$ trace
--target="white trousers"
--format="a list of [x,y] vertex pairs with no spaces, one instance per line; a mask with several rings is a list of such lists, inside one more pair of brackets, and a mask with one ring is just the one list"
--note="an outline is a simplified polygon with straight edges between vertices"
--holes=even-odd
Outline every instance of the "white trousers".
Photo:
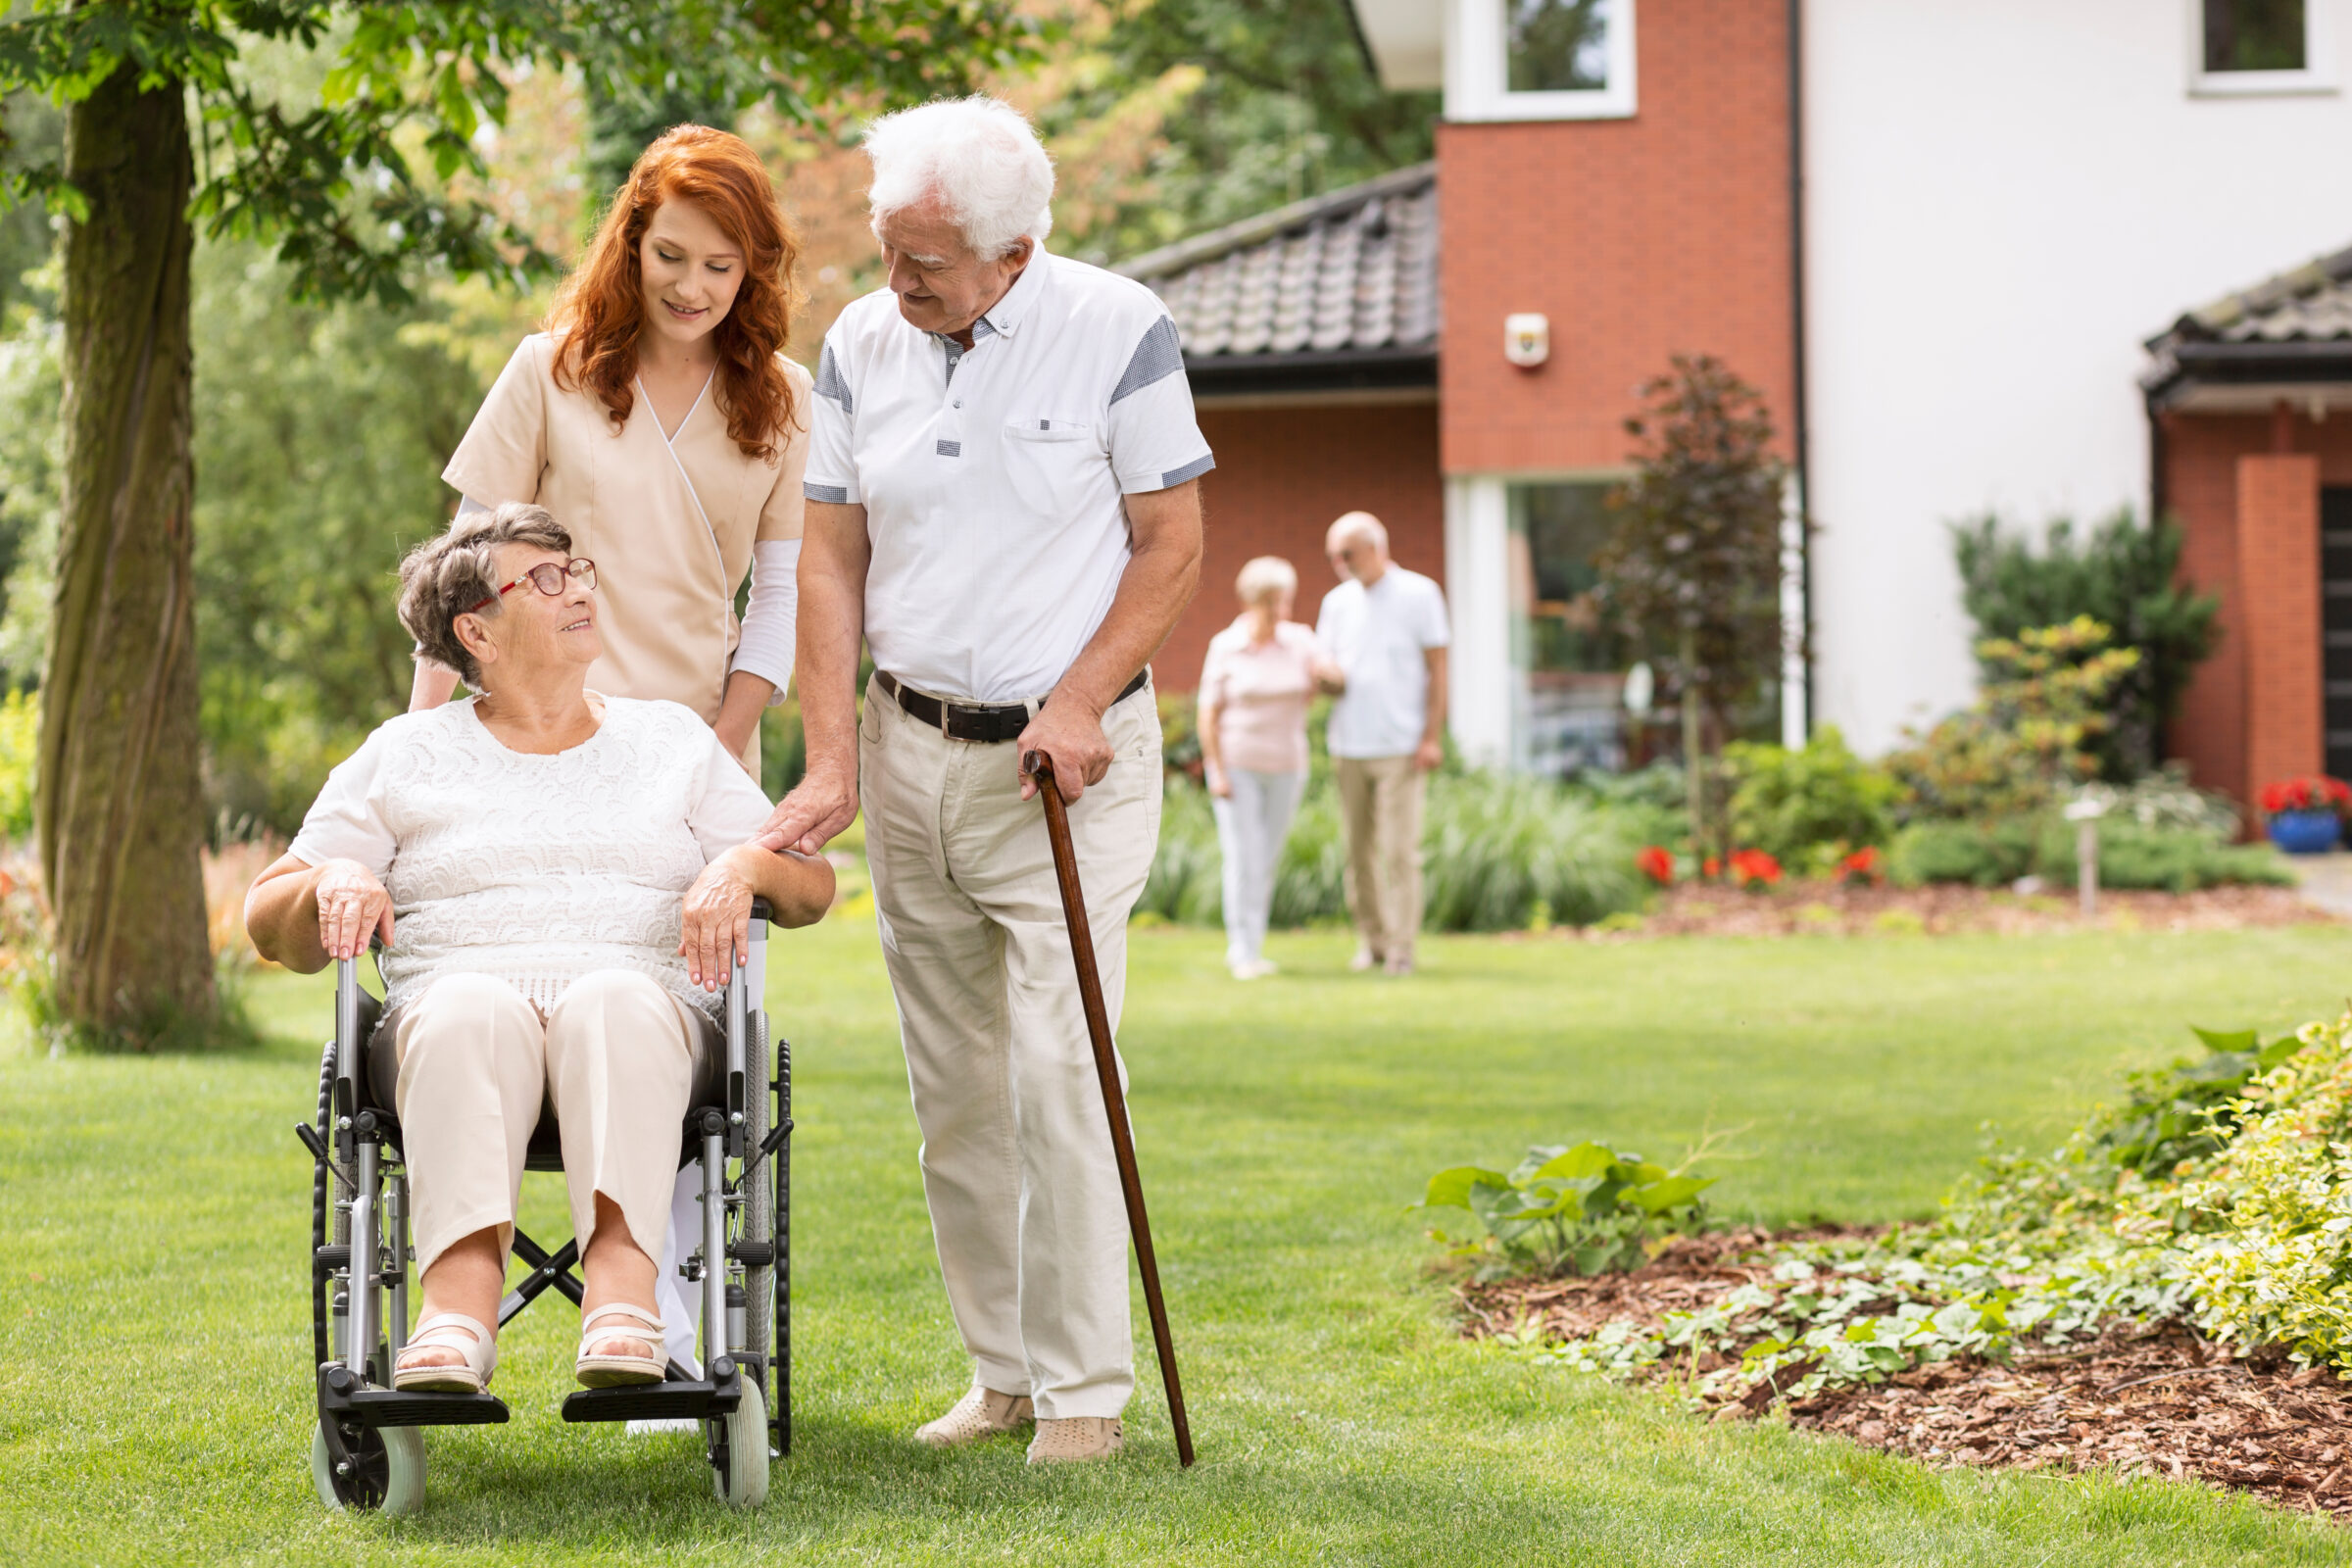
[[547,1102],[558,1116],[575,1236],[584,1253],[593,1236],[597,1193],[615,1202],[632,1241],[652,1258],[662,1255],[682,1123],[705,1046],[682,1004],[654,980],[630,970],[601,970],[572,981],[545,1016],[504,980],[477,974],[447,974],[386,1019],[397,1068],[395,1105],[406,1137],[415,1207],[415,1247],[419,1275],[431,1268],[449,1245],[485,1228],[497,1227],[503,1252],[510,1243],[528,1142]]
[[[1134,1387],[1125,1212],[1040,802],[1020,800],[1016,745],[958,742],[910,717],[875,683],[867,691],[860,730],[860,798],[882,947],[897,1002],[914,1109],[923,1140],[919,1156],[945,1286],[978,1383],[1005,1395],[1032,1396],[1040,1418],[1117,1417]],[[1103,715],[1115,761],[1069,812],[1108,1017],[1115,1031],[1123,998],[1126,922],[1152,861],[1161,811],[1160,731],[1150,685]]]
[[1223,917],[1228,940],[1227,961],[1230,965],[1261,958],[1281,853],[1307,778],[1303,772],[1265,772],[1228,768],[1229,798],[1210,797],[1221,849]]

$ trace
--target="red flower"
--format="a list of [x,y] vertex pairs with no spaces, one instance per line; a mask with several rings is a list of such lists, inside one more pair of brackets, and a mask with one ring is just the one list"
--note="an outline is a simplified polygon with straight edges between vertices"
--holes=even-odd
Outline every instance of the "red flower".
[[1865,847],[1844,857],[1835,869],[1838,879],[1844,882],[1875,884],[1883,880],[1884,874],[1881,853],[1874,847]]
[[2258,797],[2261,808],[2267,816],[2298,811],[2331,811],[2342,813],[2352,803],[2352,785],[2327,775],[2293,777],[2265,786]]
[[1730,858],[1729,868],[1733,879],[1751,891],[1777,886],[1783,878],[1783,869],[1775,858],[1760,850],[1748,849],[1735,852]]
[[1707,856],[1702,862],[1702,876],[1706,879],[1712,880],[1719,876],[1721,871],[1721,863],[1717,857]]
[[1674,864],[1672,856],[1664,848],[1652,845],[1642,849],[1635,858],[1638,868],[1658,886],[1671,886],[1674,880]]

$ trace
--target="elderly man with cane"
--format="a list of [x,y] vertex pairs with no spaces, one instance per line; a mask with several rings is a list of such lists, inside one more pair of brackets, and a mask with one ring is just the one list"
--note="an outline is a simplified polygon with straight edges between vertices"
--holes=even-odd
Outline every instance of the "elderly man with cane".
[[[815,852],[862,809],[884,956],[899,1008],[938,1257],[975,1379],[965,1396],[915,1435],[935,1446],[965,1445],[1036,1422],[1031,1463],[1100,1458],[1117,1452],[1134,1377],[1120,1176],[1099,1081],[1044,813],[1023,758],[1041,756],[1065,806],[1110,1025],[1123,993],[1125,921],[1151,868],[1160,817],[1160,734],[1147,663],[1195,591],[1202,543],[1198,478],[1213,462],[1195,417],[1174,324],[1143,285],[1047,252],[1053,167],[1027,122],[1006,104],[976,97],[895,113],[868,128],[872,225],[888,267],[888,287],[852,303],[827,335],[817,372],[800,599],[800,679],[808,752],[808,777],[776,809],[761,843]],[[853,690],[862,635],[876,664],[860,718]]]

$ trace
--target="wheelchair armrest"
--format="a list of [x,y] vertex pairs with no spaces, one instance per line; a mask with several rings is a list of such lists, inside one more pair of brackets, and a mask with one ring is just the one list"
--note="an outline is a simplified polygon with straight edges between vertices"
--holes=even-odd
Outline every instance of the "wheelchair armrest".
[[757,921],[773,921],[772,907],[764,897],[755,896],[752,904],[751,918]]

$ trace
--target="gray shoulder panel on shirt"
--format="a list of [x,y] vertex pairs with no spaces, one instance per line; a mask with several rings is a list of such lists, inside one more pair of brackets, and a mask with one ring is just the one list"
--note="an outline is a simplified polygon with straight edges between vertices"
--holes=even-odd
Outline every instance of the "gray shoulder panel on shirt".
[[804,481],[804,496],[806,500],[838,505],[849,505],[849,494],[846,486],[836,486]]
[[854,412],[852,395],[841,372],[831,346],[828,342],[822,349],[818,370],[813,382],[813,390],[816,395],[833,399],[846,415]]
[[1211,470],[1216,465],[1212,454],[1204,454],[1200,458],[1162,474],[1162,488],[1171,488]]
[[1113,404],[1182,369],[1182,349],[1176,326],[1169,317],[1163,315],[1156,318],[1139,343],[1108,401]]

